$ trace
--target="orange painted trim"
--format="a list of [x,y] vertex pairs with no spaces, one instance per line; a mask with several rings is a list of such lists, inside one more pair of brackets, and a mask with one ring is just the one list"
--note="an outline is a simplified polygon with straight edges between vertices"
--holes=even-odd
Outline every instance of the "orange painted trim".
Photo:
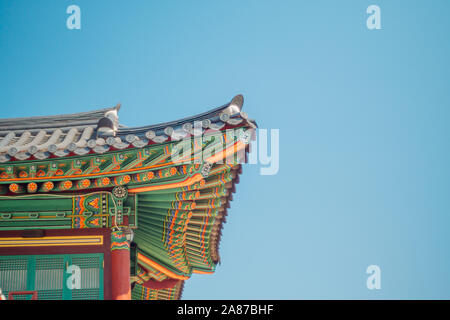
[[197,173],[192,176],[180,182],[173,183],[161,185],[149,186],[133,188],[128,189],[129,194],[130,193],[137,193],[150,191],[161,190],[183,187],[188,186],[203,179],[203,176],[199,173]]
[[140,253],[138,253],[138,260],[140,260],[146,264],[147,264],[159,271],[172,278],[175,279],[181,280],[185,280],[190,279],[188,278],[190,277],[186,276],[179,275],[173,272],[153,261],[146,257]]
[[214,271],[207,271],[193,270],[193,273],[200,274],[214,274]]
[[225,158],[227,158],[232,155],[233,155],[241,150],[247,146],[241,141],[236,142],[236,143],[222,151],[206,159],[206,161],[211,163],[215,163]]
[[[151,186],[131,188],[127,191],[130,193],[135,193],[151,191],[160,190],[183,187],[188,186],[203,179],[203,176],[199,173],[195,173],[192,177],[188,178],[183,181],[175,183],[165,184],[166,185]],[[214,163],[230,156],[245,148],[246,146],[241,140],[232,145],[228,147],[222,152],[210,157],[206,159],[207,162]]]
[[93,236],[54,236],[38,238],[22,238],[18,237],[6,238],[0,238],[0,247],[28,247],[51,246],[85,246],[104,245],[103,236],[91,235]]

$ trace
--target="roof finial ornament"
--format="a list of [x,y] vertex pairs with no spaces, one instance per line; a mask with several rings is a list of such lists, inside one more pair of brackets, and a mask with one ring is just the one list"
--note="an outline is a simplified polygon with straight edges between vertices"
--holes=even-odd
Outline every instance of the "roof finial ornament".
[[233,97],[233,98],[226,108],[223,110],[219,116],[221,121],[226,122],[235,114],[239,114],[242,108],[244,100],[243,96],[240,94]]
[[233,98],[230,103],[228,108],[230,112],[229,114],[232,115],[241,111],[244,102],[244,98],[243,95],[239,94],[234,97]]
[[118,113],[117,112],[120,108],[121,104],[119,102],[113,110],[111,110],[107,111],[102,118],[98,121],[97,128],[97,137],[108,137],[115,136],[119,125]]

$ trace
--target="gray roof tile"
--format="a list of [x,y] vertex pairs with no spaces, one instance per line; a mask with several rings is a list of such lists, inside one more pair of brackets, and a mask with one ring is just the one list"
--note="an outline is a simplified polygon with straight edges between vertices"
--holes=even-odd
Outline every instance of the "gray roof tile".
[[226,124],[237,125],[245,121],[254,128],[255,124],[247,117],[246,113],[241,112],[244,97],[237,95],[230,103],[198,115],[171,122],[141,127],[128,128],[120,124],[117,115],[120,105],[110,108],[105,108],[93,111],[71,114],[42,117],[32,117],[9,119],[0,119],[0,162],[6,162],[12,160],[45,159],[53,155],[63,157],[71,154],[84,155],[92,151],[96,153],[104,153],[114,149],[124,149],[130,147],[142,148],[150,143],[162,143],[171,140],[180,140],[189,135],[200,134],[205,129],[221,130]]

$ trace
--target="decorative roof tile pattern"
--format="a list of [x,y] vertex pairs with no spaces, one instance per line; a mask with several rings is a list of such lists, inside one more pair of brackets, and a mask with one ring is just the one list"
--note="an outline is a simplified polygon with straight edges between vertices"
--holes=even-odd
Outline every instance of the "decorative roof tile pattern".
[[63,157],[72,155],[101,154],[111,151],[129,148],[141,148],[150,144],[157,144],[170,141],[177,141],[190,135],[199,134],[208,129],[219,130],[228,125],[235,126],[245,122],[254,127],[255,123],[250,120],[245,112],[241,112],[243,97],[239,95],[232,99],[230,103],[199,115],[161,124],[141,127],[127,128],[119,124],[118,113],[120,106],[93,111],[67,115],[44,117],[36,117],[9,119],[0,119],[0,162],[42,159],[53,157]]

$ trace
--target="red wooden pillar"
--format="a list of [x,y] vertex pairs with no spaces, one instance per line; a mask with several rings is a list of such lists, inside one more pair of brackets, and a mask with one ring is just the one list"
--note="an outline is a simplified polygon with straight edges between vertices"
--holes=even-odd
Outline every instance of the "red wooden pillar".
[[113,300],[131,300],[130,268],[130,247],[125,234],[119,230],[111,233],[111,268],[112,280],[111,287]]

